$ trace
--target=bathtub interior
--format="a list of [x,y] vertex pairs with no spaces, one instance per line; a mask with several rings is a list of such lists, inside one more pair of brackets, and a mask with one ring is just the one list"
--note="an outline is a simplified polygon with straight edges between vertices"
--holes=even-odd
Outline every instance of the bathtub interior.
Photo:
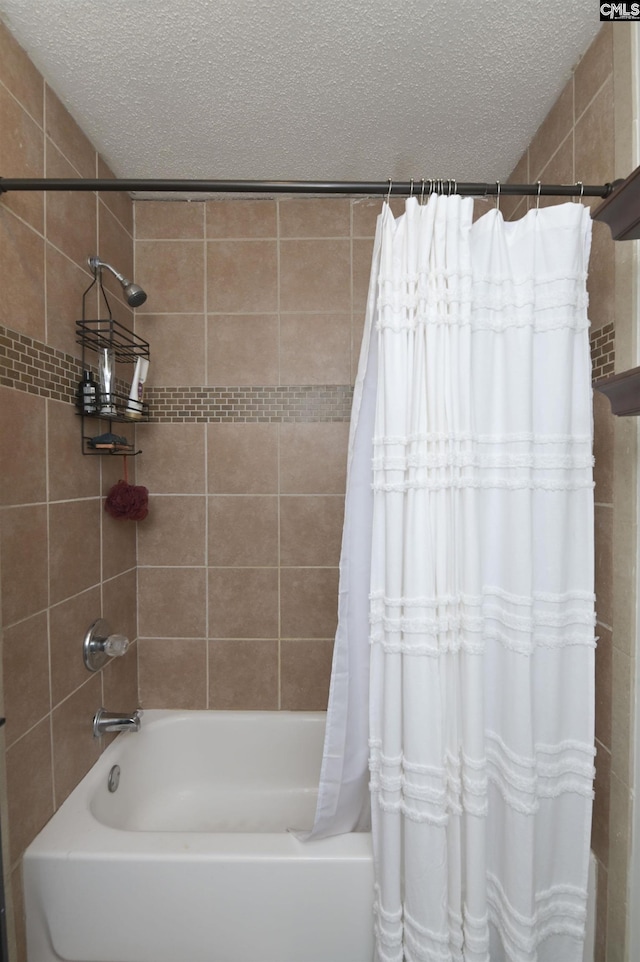
[[107,778],[100,779],[90,792],[89,807],[94,818],[104,826],[129,831],[174,832],[269,833],[310,829],[314,819],[323,746],[325,714],[321,712],[297,713],[217,712],[213,726],[207,713],[198,712],[170,714],[150,711],[144,717],[141,731],[123,740],[118,751],[119,782],[116,792],[109,791]]

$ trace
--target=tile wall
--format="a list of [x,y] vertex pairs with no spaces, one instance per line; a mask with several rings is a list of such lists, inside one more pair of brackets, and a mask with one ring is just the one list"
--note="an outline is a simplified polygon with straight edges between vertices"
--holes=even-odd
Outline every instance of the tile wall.
[[325,709],[337,612],[337,594],[350,406],[366,300],[374,229],[380,200],[304,199],[181,202],[138,201],[135,205],[136,278],[150,292],[147,304],[136,312],[136,330],[152,344],[148,391],[153,423],[140,427],[139,477],[151,492],[152,510],[138,532],[140,698],[144,706],[199,708]]
[[[126,272],[133,264],[132,202],[121,195],[16,193],[0,198],[0,591],[2,619],[3,714],[8,719],[1,736],[3,843],[13,891],[17,937],[11,959],[24,960],[20,866],[21,853],[93,763],[102,747],[92,738],[91,718],[100,705],[127,710],[137,705],[136,649],[98,674],[89,675],[82,663],[81,648],[84,631],[101,614],[133,640],[136,634],[135,524],[114,521],[102,511],[102,493],[117,480],[122,466],[114,460],[81,456],[79,422],[72,403],[80,369],[74,322],[80,315],[82,293],[92,281],[85,261],[96,252]],[[111,176],[93,148],[4,26],[0,23],[0,175],[5,176]],[[125,321],[129,312],[113,298],[118,318]]]

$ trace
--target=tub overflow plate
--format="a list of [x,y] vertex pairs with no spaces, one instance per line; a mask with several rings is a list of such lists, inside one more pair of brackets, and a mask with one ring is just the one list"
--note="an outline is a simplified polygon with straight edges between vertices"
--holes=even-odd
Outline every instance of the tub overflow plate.
[[108,788],[109,792],[114,793],[117,789],[119,785],[120,777],[120,767],[116,763],[110,770],[108,777]]

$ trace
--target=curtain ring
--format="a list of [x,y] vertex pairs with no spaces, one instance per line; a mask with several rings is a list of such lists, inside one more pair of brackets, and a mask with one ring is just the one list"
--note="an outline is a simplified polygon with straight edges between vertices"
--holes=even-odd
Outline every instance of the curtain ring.
[[540,203],[541,186],[541,182],[537,180],[537,188],[538,186],[537,196],[536,209],[539,209]]
[[414,179],[412,178],[410,178],[410,197],[413,197],[414,183]]
[[388,177],[389,185],[389,186],[386,199],[386,203],[389,204],[390,203],[390,199],[392,187],[392,178]]
[[499,179],[497,182],[496,180],[496,189],[497,187],[496,196],[496,200],[495,209],[499,211],[500,209],[500,193],[501,187]]
[[434,189],[434,183],[433,179],[429,179],[429,196],[433,195]]
[[576,186],[580,186],[580,193],[577,202],[581,203],[584,195],[584,186],[583,182],[576,182]]
[[423,206],[424,200],[425,183],[425,179],[423,177],[421,180],[421,189],[420,202],[420,206]]

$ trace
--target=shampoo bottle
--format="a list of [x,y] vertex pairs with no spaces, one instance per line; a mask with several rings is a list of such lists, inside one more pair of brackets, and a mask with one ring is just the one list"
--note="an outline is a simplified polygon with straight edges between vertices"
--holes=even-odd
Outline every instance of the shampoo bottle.
[[126,412],[127,417],[133,419],[139,419],[142,415],[142,403],[144,384],[146,380],[149,366],[149,360],[138,356],[131,386]]

